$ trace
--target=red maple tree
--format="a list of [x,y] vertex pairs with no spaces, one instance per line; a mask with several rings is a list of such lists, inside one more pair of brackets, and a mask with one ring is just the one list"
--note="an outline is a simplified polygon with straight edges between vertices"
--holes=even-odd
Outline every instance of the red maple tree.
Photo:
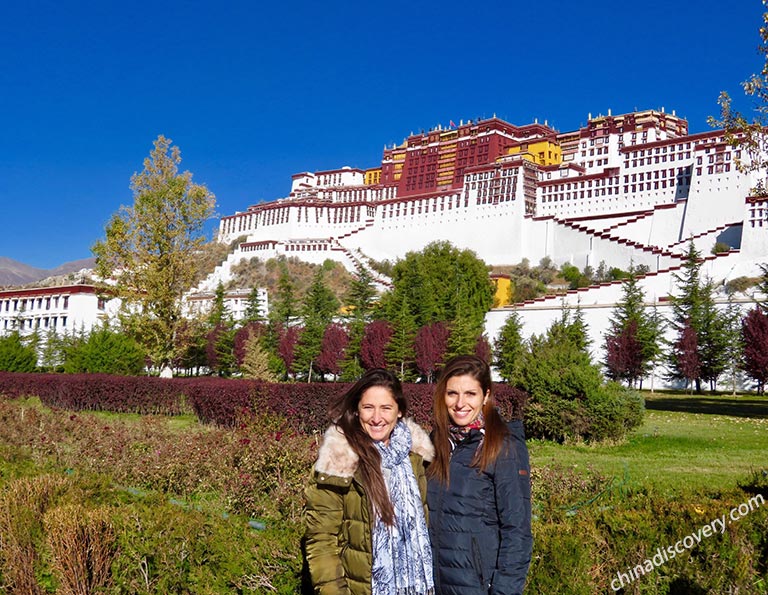
[[447,349],[448,340],[450,332],[447,326],[442,322],[435,322],[424,326],[419,329],[414,340],[415,362],[417,370],[422,376],[426,377],[428,382],[432,382],[439,364],[442,363]]
[[332,374],[337,376],[341,373],[341,369],[340,365],[343,358],[350,339],[346,330],[340,324],[332,323],[326,328],[322,338],[320,353],[316,359],[315,364],[318,371],[322,374]]
[[282,327],[279,332],[279,338],[277,351],[285,366],[286,372],[291,374],[296,354],[296,347],[300,333],[301,328],[292,326]]
[[386,360],[385,351],[392,335],[392,328],[388,322],[381,320],[376,320],[366,325],[361,343],[360,352],[360,356],[362,367],[367,370],[374,368],[382,368],[386,367]]
[[675,344],[674,348],[679,370],[682,375],[690,384],[692,394],[694,382],[700,377],[701,369],[701,363],[698,352],[698,341],[696,331],[692,326],[690,320],[687,320],[679,338]]
[[631,385],[635,380],[643,376],[643,347],[637,336],[638,325],[636,320],[630,320],[618,334],[606,336],[606,357],[605,361],[609,377],[618,380],[625,380]]
[[765,390],[765,385],[768,380],[768,316],[757,306],[747,313],[742,322],[742,336],[744,348],[742,367],[749,377],[756,381],[758,394],[763,395]]

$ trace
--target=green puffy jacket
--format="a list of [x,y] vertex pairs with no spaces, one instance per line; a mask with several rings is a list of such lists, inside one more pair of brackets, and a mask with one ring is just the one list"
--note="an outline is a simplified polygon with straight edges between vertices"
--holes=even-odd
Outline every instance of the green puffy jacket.
[[[326,431],[307,489],[304,516],[306,529],[305,536],[307,561],[315,593],[322,595],[371,595],[372,546],[371,541],[372,528],[368,499],[357,470],[358,458],[343,435],[334,425]],[[412,438],[412,450],[410,458],[419,487],[426,516],[426,480],[424,462],[430,462],[434,456],[434,449],[427,433],[412,420],[406,419]]]

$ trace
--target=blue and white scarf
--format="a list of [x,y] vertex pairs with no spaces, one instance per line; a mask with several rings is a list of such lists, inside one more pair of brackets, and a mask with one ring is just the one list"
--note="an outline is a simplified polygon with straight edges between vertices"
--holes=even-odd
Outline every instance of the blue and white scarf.
[[372,573],[372,595],[428,595],[434,593],[432,560],[430,543],[420,494],[409,456],[412,444],[411,432],[401,420],[392,431],[388,446],[380,442],[375,442],[381,456],[383,473],[394,511],[394,525],[388,526],[378,518],[374,521],[372,537],[373,558]]

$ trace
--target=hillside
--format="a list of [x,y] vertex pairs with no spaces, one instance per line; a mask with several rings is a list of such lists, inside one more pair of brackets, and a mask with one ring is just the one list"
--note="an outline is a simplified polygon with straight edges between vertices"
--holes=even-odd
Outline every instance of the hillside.
[[60,280],[49,284],[57,284],[68,281],[72,282],[75,278],[67,279],[70,275],[84,269],[91,269],[95,263],[93,258],[82,259],[65,263],[53,269],[41,269],[33,267],[6,257],[0,257],[0,287],[14,287],[27,285],[32,283],[39,285],[40,281],[52,278]]
[[232,268],[236,278],[230,283],[231,287],[247,288],[256,286],[266,288],[270,295],[274,295],[281,273],[281,260],[285,266],[296,290],[296,296],[301,299],[310,285],[318,269],[323,268],[325,272],[323,278],[326,285],[339,300],[343,304],[354,276],[339,263],[329,260],[324,265],[320,265],[304,262],[294,257],[279,259],[272,258],[265,261],[255,258],[241,262]]

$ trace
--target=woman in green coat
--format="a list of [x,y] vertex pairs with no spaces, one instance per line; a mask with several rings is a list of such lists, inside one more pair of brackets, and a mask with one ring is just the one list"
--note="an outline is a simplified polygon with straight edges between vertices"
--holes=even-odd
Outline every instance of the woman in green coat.
[[326,431],[306,494],[305,519],[306,558],[315,593],[323,595],[429,595],[433,593],[431,548],[426,523],[426,481],[423,461],[432,461],[434,450],[426,432],[410,419],[404,419],[408,406],[398,379],[388,370],[374,369],[369,371],[332,406],[330,413],[334,422]]

